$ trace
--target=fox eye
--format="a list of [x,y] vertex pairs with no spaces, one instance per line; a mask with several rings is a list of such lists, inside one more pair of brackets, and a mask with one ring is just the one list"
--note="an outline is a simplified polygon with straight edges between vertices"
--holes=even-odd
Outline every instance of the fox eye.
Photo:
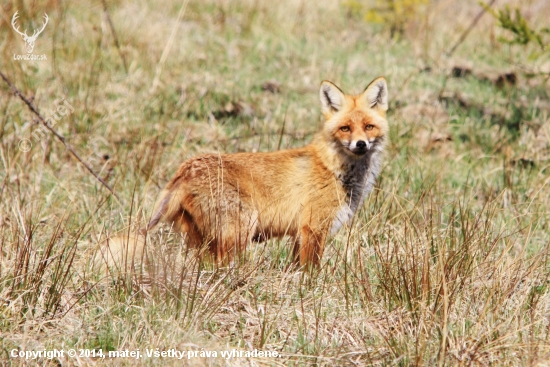
[[374,127],[374,126],[370,124],[365,126],[365,130],[369,131],[373,129]]
[[349,126],[344,126],[339,129],[343,132],[349,132],[350,130]]

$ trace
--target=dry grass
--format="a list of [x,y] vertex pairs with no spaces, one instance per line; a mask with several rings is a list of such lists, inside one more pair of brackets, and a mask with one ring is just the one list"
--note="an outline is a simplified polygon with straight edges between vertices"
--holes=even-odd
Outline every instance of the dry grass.
[[[495,22],[486,15],[450,59],[444,55],[481,8],[475,3],[433,1],[404,27],[404,35],[393,39],[383,27],[368,24],[337,1],[189,1],[180,22],[176,22],[184,1],[106,1],[112,29],[101,2],[10,2],[3,5],[0,26],[1,70],[47,117],[62,97],[75,108],[54,126],[122,199],[118,201],[49,134],[37,142],[31,135],[38,127],[27,107],[2,84],[0,88],[0,304],[0,361],[10,366],[23,362],[10,357],[10,350],[76,349],[131,350],[151,348],[189,350],[277,350],[283,357],[238,359],[198,358],[183,361],[183,365],[546,365],[550,359],[549,323],[550,161],[549,85],[548,57],[528,58],[532,48],[502,45]],[[320,117],[317,89],[322,78],[332,80],[351,92],[359,92],[378,74],[389,78],[391,142],[378,186],[352,224],[330,240],[321,268],[311,274],[290,267],[289,246],[284,240],[251,246],[244,259],[224,269],[203,262],[167,226],[148,236],[144,251],[124,251],[123,260],[108,268],[97,251],[101,238],[123,231],[129,238],[147,217],[160,190],[184,159],[202,152],[265,151],[304,145],[318,128]],[[11,15],[19,9],[24,29],[46,11],[51,21],[36,42],[35,54],[47,54],[48,61],[14,61],[12,55],[24,53],[23,40],[10,28]],[[68,357],[30,362],[43,365],[134,365],[137,361]],[[542,27],[550,12],[545,0],[521,5],[529,20]],[[143,358],[137,362],[147,365],[182,365],[177,359]],[[518,78],[514,85],[498,82],[498,76],[513,72]],[[22,138],[32,139],[32,150],[23,153],[17,146]],[[464,71],[459,78],[449,77],[458,64]],[[112,28],[121,46],[115,46]]]

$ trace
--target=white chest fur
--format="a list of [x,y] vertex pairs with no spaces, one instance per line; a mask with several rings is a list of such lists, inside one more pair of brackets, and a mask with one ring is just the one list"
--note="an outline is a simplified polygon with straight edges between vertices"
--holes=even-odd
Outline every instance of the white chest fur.
[[342,173],[338,175],[338,179],[346,191],[346,198],[336,215],[333,221],[330,231],[332,235],[344,225],[350,222],[353,217],[364,201],[366,197],[372,190],[375,184],[376,178],[379,174],[381,162],[381,149],[376,149],[379,147],[375,147],[370,152],[366,154],[365,159],[348,165],[343,167],[344,169]]

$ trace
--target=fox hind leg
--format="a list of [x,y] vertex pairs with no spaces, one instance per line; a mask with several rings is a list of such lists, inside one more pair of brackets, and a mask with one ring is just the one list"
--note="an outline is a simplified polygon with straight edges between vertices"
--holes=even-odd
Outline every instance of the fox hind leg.
[[258,217],[257,212],[250,210],[233,213],[226,213],[221,224],[219,231],[210,244],[210,250],[217,260],[222,262],[231,261],[235,258],[243,255],[249,242],[252,241],[256,233],[258,225]]
[[203,236],[201,232],[190,213],[184,210],[177,215],[173,219],[173,224],[175,229],[186,235],[188,245],[194,248],[198,248],[202,245],[203,241]]

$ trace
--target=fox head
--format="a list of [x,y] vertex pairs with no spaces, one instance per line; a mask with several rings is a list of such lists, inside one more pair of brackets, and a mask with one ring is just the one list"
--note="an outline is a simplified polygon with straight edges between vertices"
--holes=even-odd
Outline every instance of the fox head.
[[385,78],[380,77],[372,81],[360,95],[346,95],[335,85],[328,81],[323,81],[320,88],[320,97],[322,108],[322,112],[326,120],[323,130],[325,137],[331,141],[336,149],[350,156],[359,157],[363,156],[372,149],[381,149],[388,131],[388,125],[385,117],[388,106],[388,92]]

